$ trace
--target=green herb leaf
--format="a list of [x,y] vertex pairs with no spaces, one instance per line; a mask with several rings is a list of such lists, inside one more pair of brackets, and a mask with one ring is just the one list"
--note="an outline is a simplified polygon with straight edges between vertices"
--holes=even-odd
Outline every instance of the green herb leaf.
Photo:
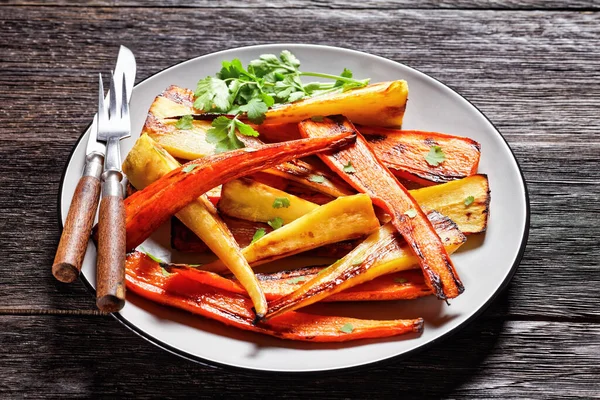
[[[230,119],[224,116],[220,116],[212,121],[212,127],[207,131],[206,142],[212,144],[216,144],[216,152],[220,153],[221,152],[232,150],[244,147],[243,143],[236,137],[236,127],[238,127],[238,123],[243,124],[235,118],[234,119]],[[249,130],[253,128],[248,126]]]
[[236,119],[235,122],[236,127],[241,134],[245,136],[257,137],[259,136],[259,132],[258,132],[253,128],[249,125],[242,122]]
[[291,52],[287,50],[283,50],[280,54],[280,57],[283,62],[288,65],[296,69],[300,66],[300,62]]
[[353,332],[354,328],[352,324],[348,323],[345,323],[340,329],[341,332],[345,333],[349,333]]
[[474,196],[471,195],[471,196],[466,197],[464,201],[465,206],[467,206],[467,207],[471,205],[474,201]]
[[412,209],[407,210],[404,214],[408,216],[411,219],[416,217],[417,213],[417,212],[414,208],[410,208]]
[[192,128],[193,128],[193,116],[191,115],[184,115],[186,116],[182,116],[176,123],[175,126],[177,129],[184,130],[188,130]]
[[245,105],[240,106],[239,110],[247,113],[248,119],[252,122],[257,124],[261,124],[265,118],[265,114],[268,109],[267,105],[262,100],[257,98],[253,98]]
[[[242,112],[246,112],[250,121],[259,124],[263,122],[267,110],[278,104],[293,102],[309,96],[314,96],[336,91],[366,86],[370,80],[360,80],[354,79],[350,70],[346,69],[340,75],[336,75],[314,72],[304,72],[299,70],[300,62],[290,51],[284,50],[277,56],[273,54],[263,54],[257,59],[251,61],[245,69],[240,60],[223,61],[221,69],[214,77],[206,77],[198,82],[195,92],[194,107],[209,112],[219,112],[237,115]],[[213,138],[219,152],[241,147],[239,141],[232,136],[228,130],[227,137],[219,140]],[[302,75],[327,79],[330,82],[313,82],[305,84],[301,79]],[[237,127],[240,131],[244,129]]]
[[312,116],[310,119],[315,122],[322,122],[324,120],[324,116]]
[[167,271],[164,267],[161,266],[161,272],[163,276],[167,277],[171,275],[171,273]]
[[343,171],[346,173],[352,174],[356,172],[356,171],[351,162],[349,160],[347,164],[343,166]]
[[296,284],[301,282],[305,282],[308,278],[305,276],[301,276],[293,278],[292,278],[286,281],[286,283],[291,284]]
[[[352,78],[353,76],[353,75],[352,71],[346,68],[345,67],[343,71],[340,75],[341,77],[348,78]],[[334,86],[339,87],[343,87],[346,82],[343,80],[337,80],[334,85]]]
[[281,228],[283,225],[283,219],[279,217],[275,217],[275,218],[269,221],[268,220],[268,225],[275,229],[275,230]]
[[290,207],[290,201],[289,199],[285,197],[280,197],[282,198],[276,198],[273,203],[272,207],[275,208],[286,208]]
[[323,176],[319,175],[310,175],[308,179],[310,181],[316,183],[321,183],[325,182],[325,178]]
[[186,165],[183,169],[182,167],[182,172],[187,173],[191,172],[192,170],[198,166],[198,164],[188,164],[190,165]]
[[165,262],[159,258],[153,255],[144,248],[145,247],[140,246],[140,250],[155,262],[160,264],[164,264]]
[[446,157],[440,146],[434,145],[430,147],[430,150],[426,156],[425,159],[428,164],[432,166],[437,166],[441,163],[446,159]]
[[226,112],[230,109],[231,105],[229,98],[229,89],[227,85],[223,80],[209,76],[199,81],[195,93],[196,100],[194,102],[194,107],[202,110],[206,112],[216,111],[219,112]]
[[405,278],[395,278],[393,279],[395,283],[397,283],[402,284],[407,282],[407,279]]
[[257,229],[253,236],[251,243],[251,244],[258,240],[264,236],[265,236],[266,232],[265,228],[261,228]]

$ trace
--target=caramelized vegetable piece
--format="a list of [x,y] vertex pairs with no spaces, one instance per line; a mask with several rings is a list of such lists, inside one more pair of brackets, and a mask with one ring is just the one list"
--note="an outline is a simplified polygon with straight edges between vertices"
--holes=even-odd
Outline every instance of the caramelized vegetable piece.
[[[490,194],[487,176],[483,175],[476,175],[447,183],[409,191],[410,194],[424,211],[436,210],[451,219],[462,233],[467,234],[479,233],[485,231],[487,223]],[[278,193],[277,196],[289,196],[286,192],[278,191],[272,192],[261,185],[247,180],[244,185],[238,184],[232,185],[223,193],[220,201],[224,204],[231,204],[237,208],[246,208],[254,210],[252,216],[239,214],[240,218],[268,221],[272,218],[271,213],[261,214],[264,208],[272,203],[273,193]],[[224,214],[229,214],[229,207],[225,207],[220,209]],[[465,202],[471,195],[474,201],[467,206]]]
[[141,243],[155,230],[173,215],[206,191],[228,181],[292,159],[309,155],[321,151],[332,150],[347,145],[356,139],[354,135],[345,132],[326,138],[319,138],[266,145],[260,149],[240,149],[222,153],[193,161],[169,173],[144,189],[137,192],[125,200],[127,237],[127,248],[132,249]]
[[[306,120],[298,124],[302,137],[322,138],[342,132],[358,134],[355,144],[341,151],[320,155],[321,159],[358,191],[368,194],[374,203],[385,210],[391,217],[392,224],[402,235],[418,257],[427,283],[437,297],[441,299],[454,298],[463,292],[464,288],[456,272],[449,256],[431,224],[417,203],[408,192],[374,154],[366,141],[346,117],[335,117],[335,119],[326,118],[321,122]],[[353,166],[354,172],[345,172],[344,168],[349,165]]]
[[[385,275],[322,299],[325,302],[356,301],[407,300],[430,295],[432,291],[426,286],[421,270],[407,270]],[[267,300],[272,301],[280,298],[289,295],[323,271],[327,267],[305,267],[300,269],[271,273],[260,273],[256,274]],[[247,293],[238,282],[209,271],[204,271],[185,265],[171,264],[166,267],[169,271],[176,271],[188,278],[203,284],[244,295]]]
[[[218,215],[214,206],[204,194],[191,201],[183,208],[177,212],[176,217],[194,232],[219,258],[239,280],[252,299],[257,315],[264,316],[267,306],[265,297],[252,270],[243,255],[240,248],[228,228]],[[179,168],[180,164],[149,137],[145,134],[138,139],[123,163],[123,170],[132,184],[138,189],[143,189],[174,169]]]
[[487,175],[480,174],[458,180],[438,185],[423,188],[409,191],[410,193],[417,202],[422,206],[423,210],[435,210],[448,217],[456,224],[462,233],[467,234],[472,234],[484,232],[486,230],[489,212],[489,205],[491,199]]
[[[192,114],[199,111],[193,108],[193,91],[175,86],[171,86],[155,99],[150,108],[142,133],[145,133],[162,146],[174,157],[185,160],[195,160],[215,153],[215,144],[211,144],[206,141],[207,132],[211,127],[211,121],[205,120],[193,120],[191,129],[180,129],[176,127],[177,119],[168,118],[174,116]],[[268,174],[289,179],[319,192],[336,197],[355,193],[350,187],[327,169],[320,169],[301,160],[292,160],[262,171]],[[259,148],[265,145],[259,139],[237,134],[239,138],[247,147]],[[313,182],[315,176],[322,176],[326,179],[322,182]],[[295,139],[300,139],[299,134]]]
[[325,115],[343,114],[353,121],[358,124],[389,127],[401,127],[408,95],[408,86],[405,80],[376,83],[361,88],[314,97],[280,106],[267,111],[264,123],[269,124],[296,123],[311,117]]
[[[413,268],[418,265],[419,259],[411,253],[412,252],[390,222],[372,234],[363,242],[347,255],[301,286],[294,292],[269,304],[269,311],[266,318],[270,318],[288,311],[300,308],[319,301],[327,297],[358,285],[372,280],[377,277],[395,272]],[[428,216],[434,224],[436,231],[448,252],[452,253],[465,242],[466,238],[449,219],[436,212],[431,212]]]
[[218,208],[220,212],[230,216],[256,222],[267,222],[277,217],[281,218],[284,224],[287,224],[319,207],[318,205],[282,191],[260,183],[245,178],[241,178],[229,182],[223,185],[221,194],[221,198],[218,204]]
[[[424,185],[429,185],[451,181],[473,175],[477,172],[480,156],[480,144],[470,138],[448,135],[443,133],[390,129],[372,126],[358,126],[357,128],[369,144],[375,154],[392,173],[398,177]],[[257,127],[262,140],[268,142],[278,142],[297,139],[300,135],[297,124],[281,124],[261,125]],[[427,163],[426,157],[432,146],[440,146],[445,156],[444,162],[436,166]]]
[[[172,248],[181,252],[187,252],[204,253],[209,251],[208,247],[191,231],[177,219],[175,218],[171,220],[171,244]],[[240,247],[246,247],[250,244],[256,231],[263,228],[267,234],[273,230],[268,224],[259,222],[248,221],[223,215],[222,218],[235,238]],[[345,241],[333,243],[309,250],[302,254],[318,257],[341,258],[353,249],[362,240],[360,239]]]
[[[473,175],[477,172],[480,156],[480,144],[470,139],[433,132],[398,130],[375,127],[359,126],[359,130],[371,147],[376,156],[398,177],[425,185],[446,182]],[[435,167],[427,162],[426,158],[432,146],[439,146],[445,157],[444,161]]]
[[[292,255],[328,244],[360,237],[368,234],[379,228],[379,222],[376,216],[370,198],[363,194],[341,197],[325,205],[319,207],[307,214],[251,243],[248,247],[243,249],[243,254],[249,264],[253,266]],[[218,260],[212,263],[202,266],[202,269],[217,272],[226,271],[221,261]]]
[[329,316],[299,312],[291,312],[268,321],[256,321],[251,301],[242,295],[233,293],[193,281],[175,271],[171,273],[163,272],[163,268],[144,254],[135,252],[129,255],[126,262],[126,277],[128,290],[155,302],[185,310],[223,323],[241,329],[266,334],[285,339],[319,342],[341,342],[358,339],[386,337],[410,333],[421,333],[423,328],[423,322],[421,318],[409,320],[365,320],[353,318]]

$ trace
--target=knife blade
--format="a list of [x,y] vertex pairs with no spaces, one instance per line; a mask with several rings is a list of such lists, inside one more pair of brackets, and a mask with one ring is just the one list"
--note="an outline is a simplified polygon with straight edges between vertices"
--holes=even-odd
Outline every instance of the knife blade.
[[[89,133],[86,149],[86,157],[84,169],[75,191],[66,219],[51,271],[57,280],[67,283],[72,282],[79,276],[95,216],[98,209],[101,185],[100,179],[103,169],[104,158],[106,150],[106,145],[98,141],[97,136],[98,126],[97,116],[95,114]],[[127,88],[127,101],[130,100],[136,73],[136,64],[134,55],[128,48],[121,46],[118,54],[114,72],[125,76]],[[110,93],[105,97],[108,102]]]

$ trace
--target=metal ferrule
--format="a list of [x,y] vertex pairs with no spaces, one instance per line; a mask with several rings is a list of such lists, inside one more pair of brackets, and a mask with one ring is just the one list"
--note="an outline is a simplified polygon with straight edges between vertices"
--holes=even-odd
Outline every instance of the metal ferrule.
[[86,162],[82,176],[91,176],[100,179],[103,169],[104,158],[101,154],[95,153],[91,153],[86,156]]
[[123,191],[121,183],[122,177],[123,176],[121,172],[112,170],[108,170],[110,171],[105,171],[102,175],[103,182],[102,187],[102,197],[114,196],[123,197]]

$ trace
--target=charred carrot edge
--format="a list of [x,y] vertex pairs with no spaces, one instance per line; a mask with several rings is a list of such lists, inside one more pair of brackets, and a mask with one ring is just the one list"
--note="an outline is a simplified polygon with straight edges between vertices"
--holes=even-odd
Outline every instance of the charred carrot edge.
[[[321,168],[306,161],[302,160],[291,160],[278,165],[272,168],[266,169],[263,172],[274,176],[287,179],[302,186],[330,196],[337,197],[354,194],[356,193],[348,184],[327,168]],[[239,139],[243,142],[246,147],[255,148],[260,148],[266,144],[257,138],[245,136],[238,134]],[[314,182],[315,177],[320,177],[325,178],[320,182]]]
[[302,157],[321,151],[332,150],[346,145],[355,140],[355,136],[348,131],[325,138],[309,139],[266,145],[259,149],[240,149],[226,152],[192,161],[169,173],[142,190],[125,199],[126,215],[127,249],[132,249],[141,243],[162,224],[187,204],[210,189],[228,181],[281,163],[295,158]]
[[[358,136],[355,144],[343,150],[326,154],[320,154],[319,157],[354,188],[369,195],[374,203],[385,210],[391,217],[392,224],[404,238],[418,258],[427,283],[437,297],[443,299],[454,298],[465,290],[447,252],[429,220],[418,204],[390,171],[382,163],[373,152],[364,138],[347,118],[340,116],[324,118],[321,122],[306,120],[299,124],[300,132],[303,137],[326,137],[330,135],[337,135],[341,132],[354,133]],[[349,165],[355,169],[353,173],[344,172],[344,167]]]
[[[470,176],[477,172],[480,156],[480,145],[472,139],[433,132],[401,130],[373,127],[359,126],[358,129],[370,145],[374,152],[395,175],[401,178],[427,185],[435,183],[442,183]],[[439,166],[431,166],[425,159],[433,145],[440,146],[446,158]]]
[[[417,270],[408,270],[394,273],[378,277],[371,281],[363,283],[328,297],[322,300],[328,302],[355,301],[408,300],[433,294],[424,281],[423,274]],[[271,273],[257,273],[256,275],[267,300],[272,301],[277,300],[292,293],[306,282],[319,274],[326,266],[321,267],[307,267],[294,270]],[[166,271],[170,273],[176,272],[185,277],[208,286],[248,297],[247,292],[235,278],[227,278],[215,273],[201,270],[182,264],[161,264]],[[134,257],[132,252],[130,257]]]
[[[477,172],[480,156],[480,144],[469,138],[435,132],[415,131],[366,126],[357,126],[358,131],[363,134],[373,151],[390,170],[397,177],[426,185],[445,182],[470,176]],[[261,137],[268,142],[279,142],[297,139],[300,135],[297,124],[264,124],[257,127]],[[446,156],[446,160],[438,166],[432,166],[426,162],[425,157],[433,145],[439,145]]]
[[161,265],[142,253],[137,252],[128,255],[126,263],[126,280],[128,290],[155,302],[185,310],[204,317],[216,320],[230,326],[245,330],[266,334],[284,339],[318,342],[342,342],[359,339],[388,337],[410,333],[420,333],[423,329],[423,322],[422,318],[405,320],[366,320],[343,317],[328,316],[298,312],[291,312],[268,321],[255,322],[251,300],[243,296],[213,287],[188,279],[177,272],[164,273]]
[[[412,254],[410,249],[391,223],[387,223],[369,236],[346,256],[332,264],[325,270],[299,287],[292,293],[274,301],[269,301],[268,313],[265,318],[271,318],[284,313],[298,309],[323,300],[331,296],[382,276],[398,271],[408,270],[418,266],[418,258]],[[453,252],[465,242],[466,238],[451,220],[434,211],[428,214],[448,252]]]

